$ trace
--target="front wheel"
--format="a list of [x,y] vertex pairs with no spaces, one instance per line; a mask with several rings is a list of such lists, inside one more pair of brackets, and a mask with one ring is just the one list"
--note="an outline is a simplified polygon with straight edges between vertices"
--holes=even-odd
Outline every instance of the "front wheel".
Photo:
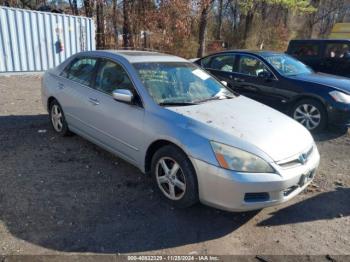
[[291,116],[305,127],[311,132],[317,133],[317,132],[321,131],[325,128],[327,121],[327,114],[325,109],[321,102],[311,99],[303,99],[296,103],[293,107],[291,112]]
[[188,207],[198,202],[198,190],[196,174],[191,162],[185,154],[175,146],[169,145],[161,148],[155,153],[152,159],[152,164],[151,171],[155,185],[162,196],[172,204],[177,207],[183,208]]

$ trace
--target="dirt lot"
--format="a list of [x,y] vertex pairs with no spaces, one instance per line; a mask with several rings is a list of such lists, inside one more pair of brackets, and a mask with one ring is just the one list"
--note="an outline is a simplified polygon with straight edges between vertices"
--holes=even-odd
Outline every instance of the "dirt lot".
[[0,77],[0,254],[56,254],[60,252],[120,253],[219,254],[350,254],[350,133],[338,131],[328,132],[316,138],[321,157],[321,164],[314,184],[305,192],[286,204],[258,212],[242,213],[227,213],[200,205],[184,210],[173,209],[161,200],[157,193],[153,192],[150,179],[142,174],[134,167],[77,136],[63,138],[56,136],[50,127],[47,115],[42,107],[40,99],[40,77]]

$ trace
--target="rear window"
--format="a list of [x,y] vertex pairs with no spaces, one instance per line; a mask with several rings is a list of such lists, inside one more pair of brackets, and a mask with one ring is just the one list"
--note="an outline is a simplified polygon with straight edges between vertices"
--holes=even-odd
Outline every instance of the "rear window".
[[325,56],[329,58],[349,58],[350,56],[350,48],[348,43],[328,43],[326,46],[326,52]]
[[89,86],[92,77],[95,69],[95,67],[97,60],[96,58],[91,58],[84,57],[80,58],[77,58],[72,61],[63,71],[60,76],[62,76],[78,83]]
[[237,57],[233,54],[223,54],[221,55],[217,55],[204,58],[201,61],[201,66],[207,69],[212,69],[227,72],[231,72],[236,70],[234,70],[235,62],[235,57]]
[[296,57],[314,57],[319,56],[320,52],[320,46],[318,43],[296,42],[291,42],[290,45],[290,49],[289,47],[288,53]]

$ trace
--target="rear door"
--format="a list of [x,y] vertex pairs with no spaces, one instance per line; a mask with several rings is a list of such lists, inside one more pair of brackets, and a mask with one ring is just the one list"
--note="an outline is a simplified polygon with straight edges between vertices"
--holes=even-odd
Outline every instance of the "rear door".
[[236,64],[236,55],[233,53],[226,53],[224,54],[220,54],[208,57],[201,60],[201,66],[207,70],[219,79],[219,80],[224,81],[228,83],[228,87],[232,88],[233,71],[235,70]]
[[338,41],[330,42],[332,41],[327,41],[325,48],[324,58],[322,62],[324,68],[323,72],[331,74],[344,76],[346,77],[350,77],[350,46],[348,41]]
[[92,101],[90,99],[93,92],[92,85],[92,80],[97,68],[97,58],[89,57],[77,57],[64,69],[59,78],[58,85],[59,93],[58,100],[62,107],[67,121],[70,128],[80,130],[90,136],[94,136],[94,131],[91,127],[92,122],[90,117],[91,113],[91,105]]

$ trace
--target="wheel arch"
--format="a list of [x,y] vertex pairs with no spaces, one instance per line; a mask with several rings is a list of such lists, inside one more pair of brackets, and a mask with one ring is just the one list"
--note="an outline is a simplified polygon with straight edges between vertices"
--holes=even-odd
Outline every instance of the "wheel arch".
[[153,141],[148,147],[145,155],[144,164],[144,169],[146,174],[150,174],[151,169],[151,165],[152,159],[155,153],[161,148],[167,145],[171,145],[179,149],[180,150],[188,157],[188,155],[184,149],[176,143],[172,141],[165,139],[160,139]]
[[292,103],[288,111],[288,115],[292,118],[294,118],[293,114],[295,113],[293,111],[295,107],[300,101],[307,100],[311,100],[316,102],[320,104],[323,108],[322,108],[324,112],[324,118],[323,122],[322,119],[320,123],[315,129],[311,130],[311,131],[316,133],[321,131],[325,128],[326,128],[329,123],[329,116],[328,105],[327,101],[323,99],[323,98],[316,95],[308,94],[307,95],[303,95],[299,97]]
[[56,98],[54,96],[50,96],[47,100],[47,111],[51,110],[50,109],[50,105],[53,101],[57,101],[58,102]]
[[306,99],[311,99],[321,103],[323,105],[327,115],[328,116],[327,108],[327,104],[326,100],[319,96],[314,94],[309,94],[309,93],[307,94],[303,94],[296,97],[290,102],[290,105],[288,109],[289,112],[288,112],[290,115],[292,108],[293,110],[294,105],[299,102]]

